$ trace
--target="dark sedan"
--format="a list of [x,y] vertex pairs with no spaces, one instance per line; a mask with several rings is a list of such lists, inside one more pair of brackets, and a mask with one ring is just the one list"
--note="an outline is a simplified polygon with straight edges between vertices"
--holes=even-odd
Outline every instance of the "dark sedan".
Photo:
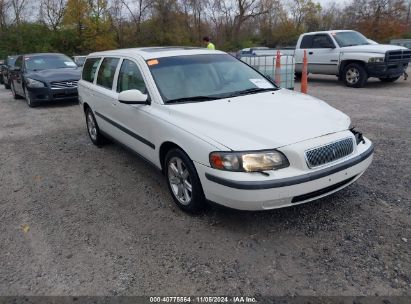
[[81,69],[75,64],[73,60],[65,55],[56,53],[42,54],[35,54],[21,55],[16,59],[15,66],[12,70],[11,77],[11,89],[15,99],[24,97],[30,107],[32,107],[42,102],[65,100],[78,100],[77,84],[81,76]]
[[18,55],[13,55],[15,56],[8,56],[3,67],[2,68],[2,74],[4,82],[4,85],[6,89],[10,89],[10,85],[11,81],[10,76],[10,70],[14,68],[14,65]]

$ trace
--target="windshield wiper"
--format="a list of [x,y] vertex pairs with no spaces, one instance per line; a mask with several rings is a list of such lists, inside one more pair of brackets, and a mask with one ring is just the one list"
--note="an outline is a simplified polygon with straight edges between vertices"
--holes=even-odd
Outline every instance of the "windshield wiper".
[[185,97],[181,98],[173,99],[166,101],[167,104],[177,103],[192,102],[210,101],[214,100],[221,99],[221,97],[205,96],[193,96],[191,97]]
[[233,97],[240,96],[244,95],[253,94],[264,92],[272,91],[276,91],[280,88],[252,88],[244,90],[234,92],[229,94],[230,95],[225,97]]

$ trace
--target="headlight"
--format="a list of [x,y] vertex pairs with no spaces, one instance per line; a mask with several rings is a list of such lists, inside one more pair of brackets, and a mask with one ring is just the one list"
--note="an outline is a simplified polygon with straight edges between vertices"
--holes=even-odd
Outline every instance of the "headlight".
[[45,84],[43,82],[35,80],[30,78],[26,78],[26,83],[27,87],[32,88],[41,88],[45,87]]
[[274,150],[272,151],[250,152],[212,152],[209,158],[211,167],[216,169],[229,171],[246,172],[259,172],[264,171],[281,169],[289,166],[288,159],[279,151]]
[[368,62],[371,63],[379,63],[384,62],[385,58],[383,57],[372,57],[374,58],[369,58]]

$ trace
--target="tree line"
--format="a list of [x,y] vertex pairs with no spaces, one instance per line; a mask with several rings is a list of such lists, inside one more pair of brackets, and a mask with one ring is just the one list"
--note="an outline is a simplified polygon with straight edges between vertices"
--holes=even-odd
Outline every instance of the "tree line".
[[353,0],[345,4],[335,1],[322,6],[314,0],[0,0],[0,58],[12,54],[36,52],[62,52],[69,55],[82,54],[109,49],[145,46],[178,45],[188,45],[199,46],[203,36],[209,36],[219,49],[230,51],[252,46],[263,46],[276,47],[294,45],[301,32],[335,29],[354,29],[360,31],[369,38],[384,43],[393,38],[411,38],[411,0]]

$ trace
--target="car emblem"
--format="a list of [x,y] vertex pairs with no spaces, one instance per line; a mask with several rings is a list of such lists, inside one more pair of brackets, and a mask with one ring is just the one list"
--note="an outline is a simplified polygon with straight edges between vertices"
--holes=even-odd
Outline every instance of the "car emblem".
[[74,85],[73,84],[72,82],[67,82],[66,85],[70,87]]

